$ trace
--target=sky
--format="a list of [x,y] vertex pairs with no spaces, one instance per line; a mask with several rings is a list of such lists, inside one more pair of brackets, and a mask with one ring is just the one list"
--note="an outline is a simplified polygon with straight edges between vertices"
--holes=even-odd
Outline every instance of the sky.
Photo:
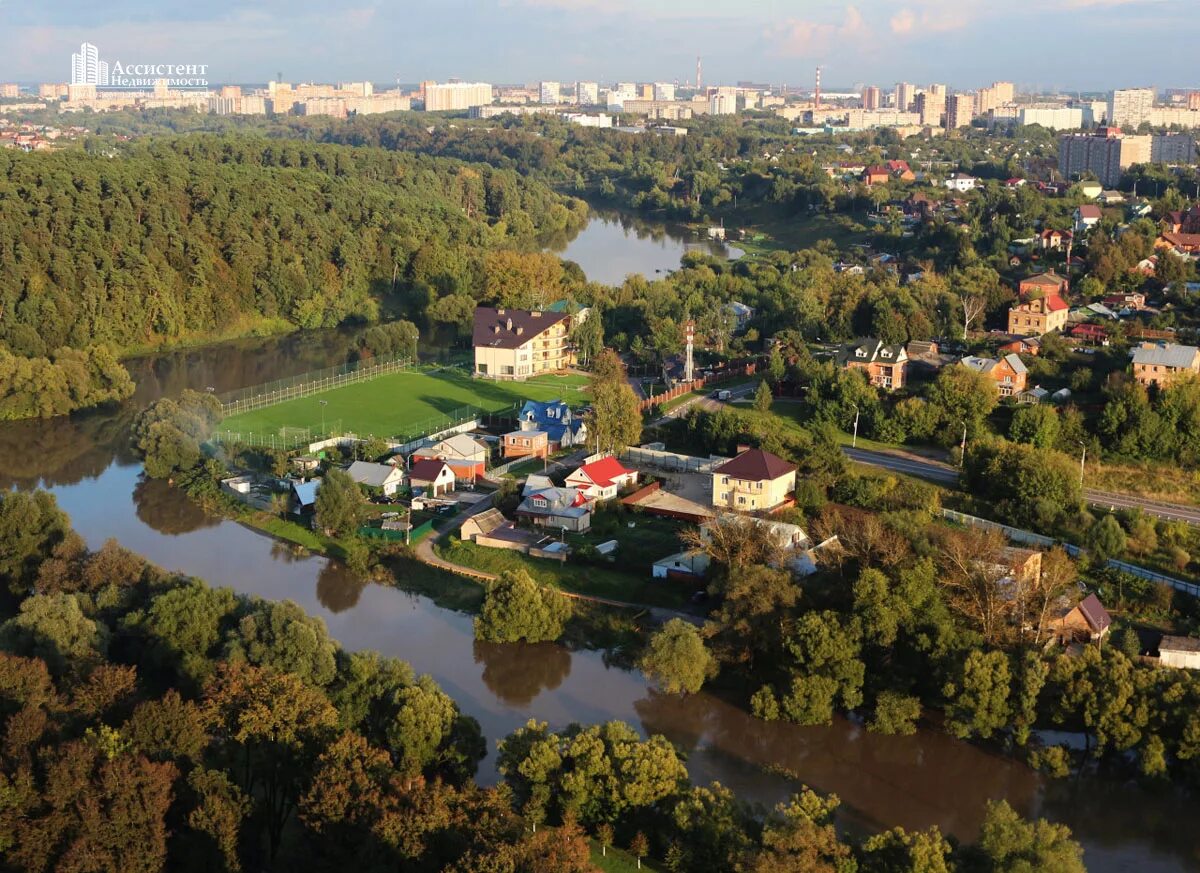
[[822,64],[825,89],[868,83],[942,82],[964,90],[1004,79],[1041,89],[1105,90],[1117,87],[1200,87],[1195,47],[1200,41],[1200,19],[1191,0],[862,0],[848,4],[803,0],[331,0],[210,0],[186,3],[176,0],[0,0],[0,81],[67,81],[71,53],[85,40],[97,45],[102,59],[130,63],[204,63],[212,82],[262,83],[282,73],[285,81],[371,80],[379,83],[452,78],[507,83],[555,80],[692,81],[697,54],[703,56],[705,84],[748,81],[810,86],[816,64]]

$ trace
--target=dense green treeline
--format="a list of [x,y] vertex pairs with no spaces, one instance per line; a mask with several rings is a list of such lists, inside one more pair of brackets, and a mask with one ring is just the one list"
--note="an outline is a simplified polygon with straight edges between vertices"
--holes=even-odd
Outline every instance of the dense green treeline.
[[[483,285],[483,255],[488,249],[529,247],[537,234],[577,226],[586,208],[510,171],[409,154],[247,137],[197,135],[85,150],[0,156],[0,343],[17,357],[60,359],[60,348],[88,349],[101,344],[122,350],[245,330],[269,323],[310,328],[333,326],[350,320],[373,321],[400,294],[435,286],[450,266],[464,286]],[[6,417],[62,412],[64,403],[35,396],[53,389],[55,374],[41,363],[30,376],[0,374]],[[123,393],[111,380],[93,379],[91,389],[78,388],[69,405],[80,406]]]
[[989,806],[979,844],[958,846],[936,831],[891,830],[860,842],[840,836],[834,822],[838,801],[804,789],[765,818],[720,785],[692,786],[678,751],[661,736],[644,740],[628,725],[569,726],[556,734],[533,722],[501,742],[499,764],[504,783],[480,789],[471,778],[485,750],[478,726],[435,683],[396,659],[340,650],[321,623],[290,602],[272,603],[163,572],[112,542],[89,552],[49,494],[13,492],[0,497],[0,846],[5,870],[395,870],[494,873],[568,873],[594,870],[586,837],[654,858],[670,871],[913,871],[1003,872],[1022,862],[1027,869],[1082,870],[1080,850],[1063,826],[1023,821],[1003,802]]

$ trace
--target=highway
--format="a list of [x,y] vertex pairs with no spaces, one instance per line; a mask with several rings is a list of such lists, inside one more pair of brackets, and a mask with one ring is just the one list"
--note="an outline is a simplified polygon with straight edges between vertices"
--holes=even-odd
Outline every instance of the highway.
[[[843,447],[844,454],[851,460],[928,480],[940,485],[956,486],[958,482],[958,470],[948,464],[908,453]],[[1200,506],[1174,504],[1133,495],[1102,491],[1093,489],[1084,489],[1083,496],[1088,504],[1099,508],[1112,509],[1126,509],[1139,508],[1149,515],[1168,520],[1181,521],[1194,526],[1200,526]]]

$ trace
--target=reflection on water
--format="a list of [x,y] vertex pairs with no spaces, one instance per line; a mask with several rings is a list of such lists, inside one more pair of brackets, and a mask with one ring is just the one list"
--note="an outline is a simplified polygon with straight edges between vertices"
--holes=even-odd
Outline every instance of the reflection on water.
[[[75,418],[0,426],[0,487],[50,486],[77,529],[95,549],[110,537],[164,567],[273,600],[290,599],[326,622],[332,636],[349,649],[371,649],[408,660],[419,673],[428,673],[480,724],[491,745],[532,717],[552,726],[620,719],[668,738],[687,753],[689,771],[697,782],[720,780],[745,798],[771,805],[785,798],[801,782],[840,796],[850,823],[872,828],[899,824],[911,829],[936,825],[962,838],[974,837],[987,799],[1005,798],[1023,813],[1045,815],[1069,825],[1086,848],[1089,870],[1176,873],[1199,866],[1200,832],[1179,822],[1194,820],[1199,807],[1192,798],[1089,778],[1046,784],[1028,768],[933,730],[909,738],[872,735],[851,719],[839,718],[829,727],[808,728],[755,720],[743,710],[709,693],[682,697],[659,694],[638,674],[609,665],[601,652],[569,651],[557,645],[497,645],[474,642],[470,617],[438,607],[426,597],[360,581],[325,559],[301,553],[235,523],[206,515],[165,483],[144,481],[128,447],[128,426],[135,407],[128,405]],[[343,361],[353,345],[346,335],[333,332],[186,352],[137,362],[140,402],[187,387],[227,389]],[[401,577],[422,578],[424,590],[444,578],[420,564],[401,566]],[[493,758],[481,764],[480,781],[496,780]]]
[[563,647],[547,643],[530,644],[526,643],[504,644],[473,640],[473,661],[483,665],[482,681],[505,704],[516,707],[527,706],[543,691],[553,691],[559,687],[570,672],[572,655]]
[[686,252],[697,250],[725,259],[741,257],[741,251],[720,241],[700,237],[695,230],[682,225],[650,222],[626,212],[593,209],[590,222],[574,233],[560,235],[549,240],[548,249],[579,265],[589,280],[611,285],[620,285],[629,274],[639,274],[652,278],[679,268],[681,258]]

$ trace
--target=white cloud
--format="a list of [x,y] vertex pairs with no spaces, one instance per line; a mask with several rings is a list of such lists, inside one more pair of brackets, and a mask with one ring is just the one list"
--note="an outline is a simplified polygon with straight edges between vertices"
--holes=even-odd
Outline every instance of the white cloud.
[[861,12],[854,6],[846,6],[843,20],[839,23],[815,21],[795,18],[789,19],[768,29],[766,37],[776,53],[788,57],[819,56],[836,47],[838,41],[869,36],[870,31]]

